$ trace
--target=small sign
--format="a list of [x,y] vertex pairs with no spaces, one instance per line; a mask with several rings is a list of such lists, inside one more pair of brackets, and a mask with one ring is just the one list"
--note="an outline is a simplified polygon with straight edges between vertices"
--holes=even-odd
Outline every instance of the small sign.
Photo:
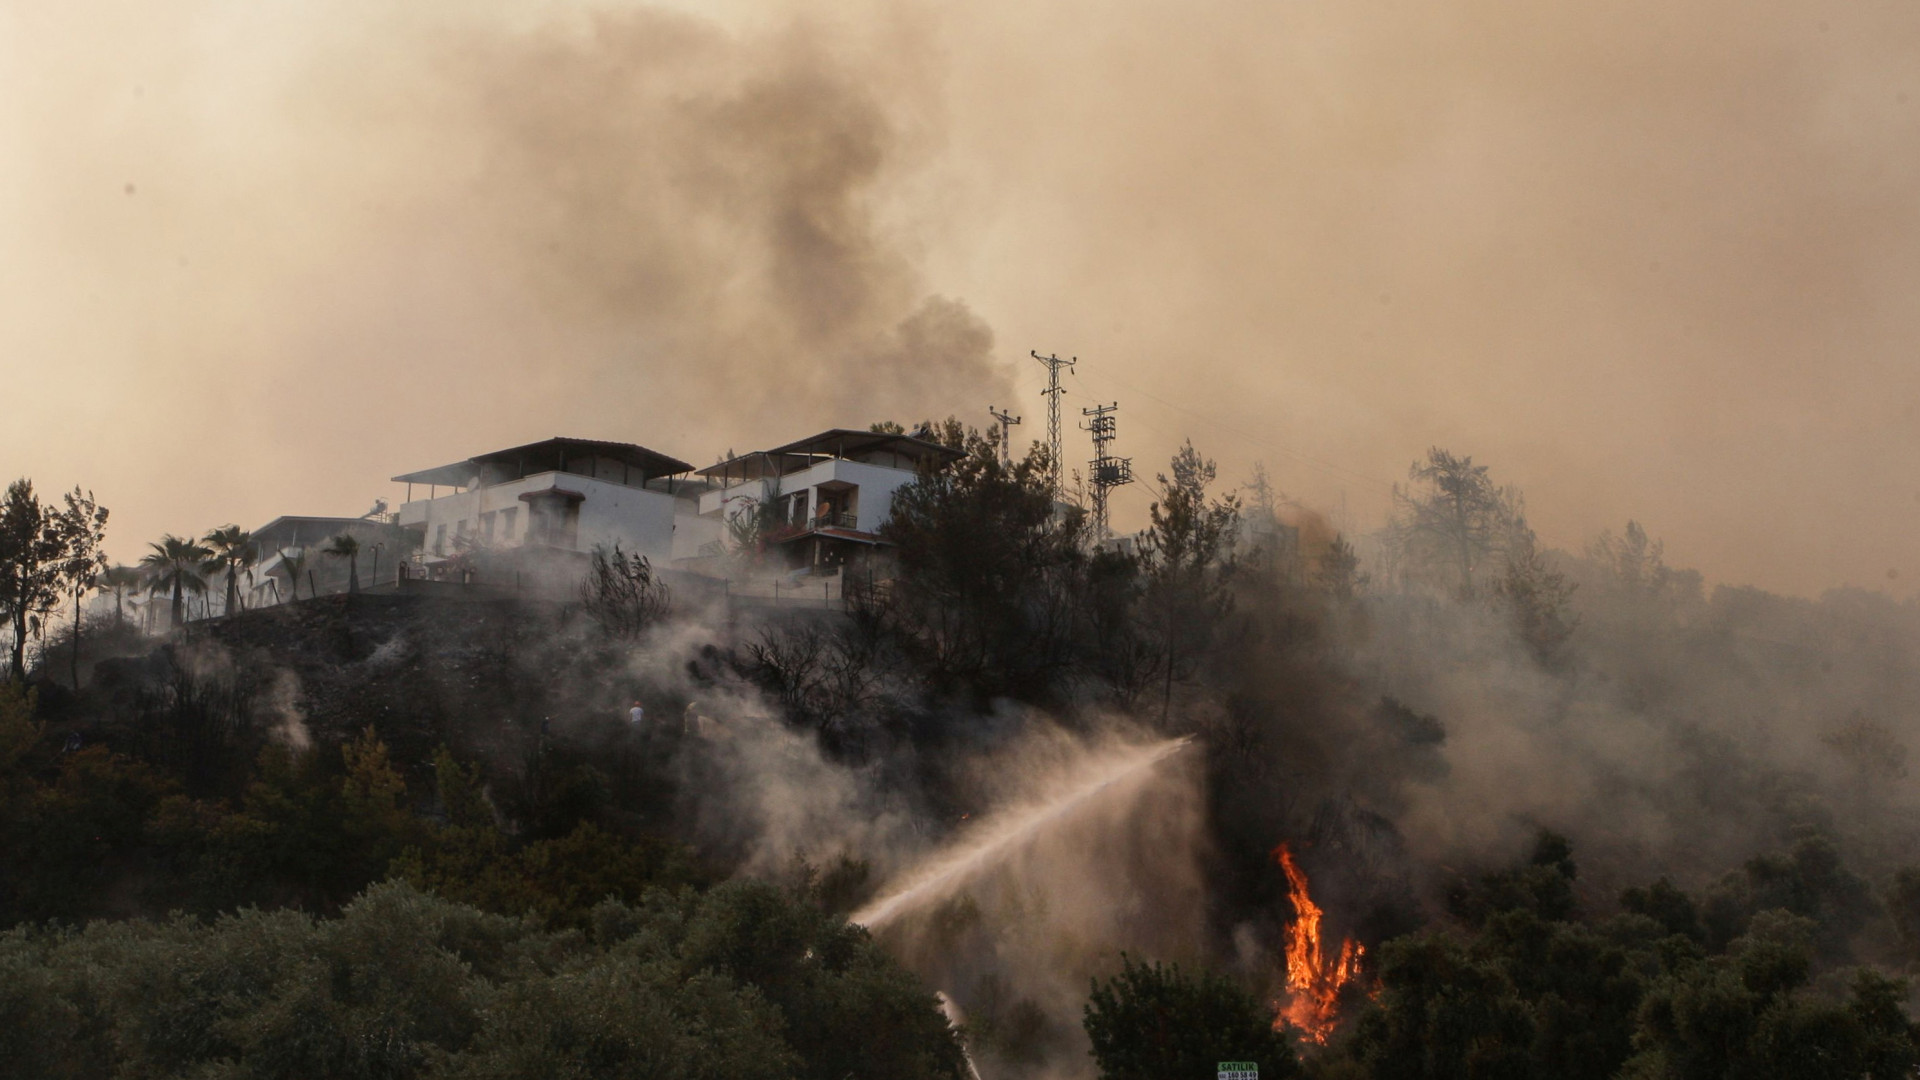
[[1239,1062],[1229,1061],[1218,1063],[1218,1073],[1217,1080],[1258,1080],[1258,1062]]

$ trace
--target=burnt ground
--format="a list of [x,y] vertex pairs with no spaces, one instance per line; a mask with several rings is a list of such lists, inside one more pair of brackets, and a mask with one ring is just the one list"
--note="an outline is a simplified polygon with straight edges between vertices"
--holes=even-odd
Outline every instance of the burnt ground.
[[[311,745],[337,760],[336,746],[373,727],[418,796],[430,791],[432,754],[443,745],[461,759],[481,762],[496,796],[536,814],[534,806],[554,798],[554,784],[629,789],[646,763],[672,748],[629,731],[625,709],[635,697],[646,702],[651,718],[680,717],[688,706],[683,696],[630,675],[622,656],[573,605],[518,599],[459,601],[405,594],[330,595],[196,623],[145,655],[99,660],[82,711],[99,717],[83,735],[112,742],[146,738],[169,724],[231,729],[234,752],[253,751],[270,742]],[[605,789],[581,795],[603,803],[624,802],[630,814],[648,818],[666,810],[661,798],[619,799]]]

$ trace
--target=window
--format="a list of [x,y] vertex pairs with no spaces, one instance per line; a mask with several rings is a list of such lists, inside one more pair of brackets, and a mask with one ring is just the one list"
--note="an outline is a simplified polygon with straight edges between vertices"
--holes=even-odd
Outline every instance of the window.
[[501,530],[500,534],[503,541],[509,541],[513,540],[518,507],[501,510]]
[[481,538],[482,543],[489,544],[494,540],[498,512],[486,512],[480,516]]
[[446,547],[446,538],[447,526],[443,523],[436,526],[435,536],[433,548],[436,555],[444,555]]
[[577,541],[580,510],[578,502],[552,493],[543,493],[529,503],[529,520],[526,541],[531,544],[540,544],[566,548],[574,547]]

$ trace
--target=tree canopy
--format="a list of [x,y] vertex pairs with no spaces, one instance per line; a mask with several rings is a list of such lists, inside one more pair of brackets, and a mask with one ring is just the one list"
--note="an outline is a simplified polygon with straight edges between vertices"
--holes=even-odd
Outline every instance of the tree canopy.
[[0,614],[4,614],[11,638],[10,677],[17,680],[25,676],[25,651],[29,637],[36,633],[61,600],[89,588],[100,567],[100,547],[109,511],[97,505],[90,494],[77,488],[63,495],[64,507],[56,508],[40,501],[29,480],[21,479],[10,484],[0,505]]
[[184,600],[187,594],[204,595],[208,584],[207,575],[217,569],[212,549],[191,539],[168,534],[159,541],[149,543],[149,550],[139,562],[147,575],[149,595],[165,593],[170,595],[171,624],[176,627],[184,622]]

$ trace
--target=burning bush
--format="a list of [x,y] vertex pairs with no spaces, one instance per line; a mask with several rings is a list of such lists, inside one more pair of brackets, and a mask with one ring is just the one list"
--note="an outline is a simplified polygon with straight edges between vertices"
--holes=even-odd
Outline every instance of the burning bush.
[[1288,845],[1283,842],[1271,853],[1287,878],[1288,896],[1296,915],[1285,931],[1285,987],[1271,1026],[1276,1030],[1295,1029],[1309,1042],[1325,1046],[1337,1020],[1343,992],[1360,978],[1364,947],[1351,937],[1344,937],[1336,950],[1329,950],[1322,937],[1323,910],[1310,898],[1308,877],[1299,867]]

